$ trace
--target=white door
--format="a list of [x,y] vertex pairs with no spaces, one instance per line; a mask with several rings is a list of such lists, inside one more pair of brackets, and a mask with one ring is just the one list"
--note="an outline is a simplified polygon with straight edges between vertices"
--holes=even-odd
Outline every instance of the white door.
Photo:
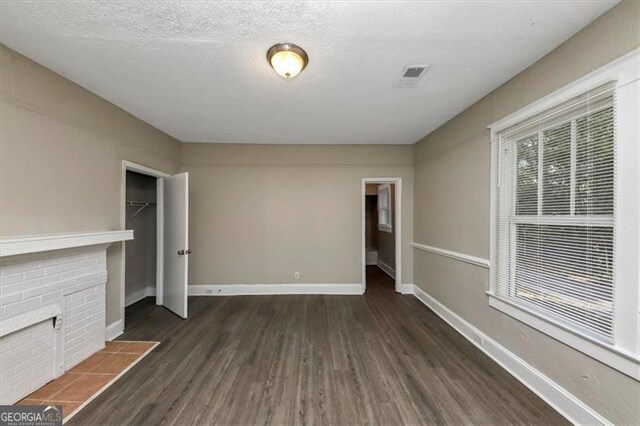
[[164,268],[163,291],[163,305],[167,308],[183,318],[187,319],[187,310],[188,258],[189,251],[188,240],[188,173],[183,173],[164,178]]

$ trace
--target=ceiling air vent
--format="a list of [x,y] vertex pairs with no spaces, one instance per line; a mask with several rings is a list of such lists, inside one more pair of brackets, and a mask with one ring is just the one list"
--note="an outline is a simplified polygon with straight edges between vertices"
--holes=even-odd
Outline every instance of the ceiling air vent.
[[404,68],[401,79],[397,82],[396,87],[405,88],[410,88],[415,87],[417,83],[427,70],[428,66],[426,65],[409,65]]

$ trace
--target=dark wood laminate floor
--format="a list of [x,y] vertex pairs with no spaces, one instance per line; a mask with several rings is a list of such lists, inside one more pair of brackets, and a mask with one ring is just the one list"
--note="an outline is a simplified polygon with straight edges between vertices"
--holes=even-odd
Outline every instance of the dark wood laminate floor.
[[566,424],[566,420],[451,328],[412,296],[395,294],[392,280],[374,266],[368,269],[368,288],[365,296],[273,296],[193,297],[189,300],[190,320],[183,321],[147,299],[127,309],[127,330],[121,340],[157,340],[163,343],[68,423],[73,425],[86,424],[181,424],[285,425],[298,424]]

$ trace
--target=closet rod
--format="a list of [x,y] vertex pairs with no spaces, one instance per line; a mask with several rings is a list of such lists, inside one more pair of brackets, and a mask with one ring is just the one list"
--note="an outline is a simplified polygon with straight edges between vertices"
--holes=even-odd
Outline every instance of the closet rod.
[[156,205],[156,203],[152,202],[132,201],[126,201],[126,205],[135,206],[140,206],[140,207],[134,214],[129,217],[129,220],[133,219],[136,216],[146,208],[146,207]]
[[156,203],[155,202],[137,201],[126,201],[126,204],[129,205],[156,205]]

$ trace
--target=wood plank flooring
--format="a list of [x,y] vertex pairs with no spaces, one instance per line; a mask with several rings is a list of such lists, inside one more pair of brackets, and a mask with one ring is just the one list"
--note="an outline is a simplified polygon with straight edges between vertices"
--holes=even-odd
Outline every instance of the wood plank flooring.
[[161,341],[161,345],[71,420],[69,424],[157,425],[162,424],[280,425],[321,424],[349,425],[362,424],[493,424],[567,424],[565,419],[450,327],[412,296],[395,294],[391,279],[375,267],[368,267],[368,288],[365,296],[269,296],[191,297],[189,301],[190,318],[184,321],[147,299],[127,309],[127,331],[120,339]]

